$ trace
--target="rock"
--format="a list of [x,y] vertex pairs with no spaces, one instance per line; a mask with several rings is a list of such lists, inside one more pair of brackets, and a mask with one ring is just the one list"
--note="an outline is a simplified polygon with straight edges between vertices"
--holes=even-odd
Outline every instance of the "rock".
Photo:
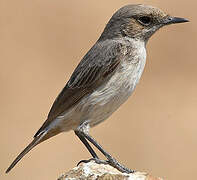
[[116,169],[109,165],[102,164],[98,164],[93,161],[91,161],[87,163],[80,163],[80,165],[67,172],[57,179],[60,180],[163,180],[160,178],[155,178],[148,174],[149,173],[139,172],[135,172],[130,174],[122,173]]

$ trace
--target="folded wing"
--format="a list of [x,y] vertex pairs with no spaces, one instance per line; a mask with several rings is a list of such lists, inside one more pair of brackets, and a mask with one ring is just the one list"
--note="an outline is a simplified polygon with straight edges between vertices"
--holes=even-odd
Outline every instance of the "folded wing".
[[54,119],[71,108],[77,103],[85,96],[86,96],[92,92],[98,87],[104,83],[112,76],[119,64],[122,56],[121,49],[121,44],[116,42],[116,43],[111,40],[106,40],[106,41],[98,43],[91,48],[81,61],[73,73],[70,79],[66,85],[56,99],[52,106],[47,119],[42,126],[35,135],[34,138],[43,131],[50,123]]

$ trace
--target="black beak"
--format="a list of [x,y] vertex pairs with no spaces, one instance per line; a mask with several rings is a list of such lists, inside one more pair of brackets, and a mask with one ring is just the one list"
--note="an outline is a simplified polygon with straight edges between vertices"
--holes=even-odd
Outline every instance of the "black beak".
[[190,21],[184,18],[174,17],[168,16],[164,21],[164,25],[172,24],[179,23],[189,22]]

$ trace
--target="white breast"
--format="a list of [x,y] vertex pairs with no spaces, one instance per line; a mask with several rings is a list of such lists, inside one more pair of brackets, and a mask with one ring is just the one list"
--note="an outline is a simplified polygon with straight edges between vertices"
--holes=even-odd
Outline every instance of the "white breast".
[[[123,60],[121,61],[121,65],[120,67],[113,76],[108,82],[108,83],[103,86],[102,86],[89,96],[86,102],[88,104],[86,104],[89,108],[88,112],[89,112],[88,118],[90,121],[92,126],[104,120],[110,116],[120,105],[126,101],[133,91],[139,81],[140,78],[144,69],[145,64],[146,60],[146,52],[145,47],[143,42],[139,41],[134,41],[136,42],[132,42],[133,48],[132,53],[129,60]],[[124,52],[127,53],[129,52]]]

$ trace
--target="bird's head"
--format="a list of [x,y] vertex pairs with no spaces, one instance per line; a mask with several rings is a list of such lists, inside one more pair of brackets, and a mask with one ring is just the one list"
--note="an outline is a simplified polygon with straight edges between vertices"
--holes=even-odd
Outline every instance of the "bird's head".
[[157,8],[151,6],[139,4],[137,5],[128,5],[121,8],[114,14],[106,26],[102,35],[101,38],[108,39],[112,39],[118,37],[126,37],[142,39],[142,40],[147,41],[157,30],[166,25],[178,23],[188,22],[188,20],[183,18],[173,17],[167,14],[161,10]]

